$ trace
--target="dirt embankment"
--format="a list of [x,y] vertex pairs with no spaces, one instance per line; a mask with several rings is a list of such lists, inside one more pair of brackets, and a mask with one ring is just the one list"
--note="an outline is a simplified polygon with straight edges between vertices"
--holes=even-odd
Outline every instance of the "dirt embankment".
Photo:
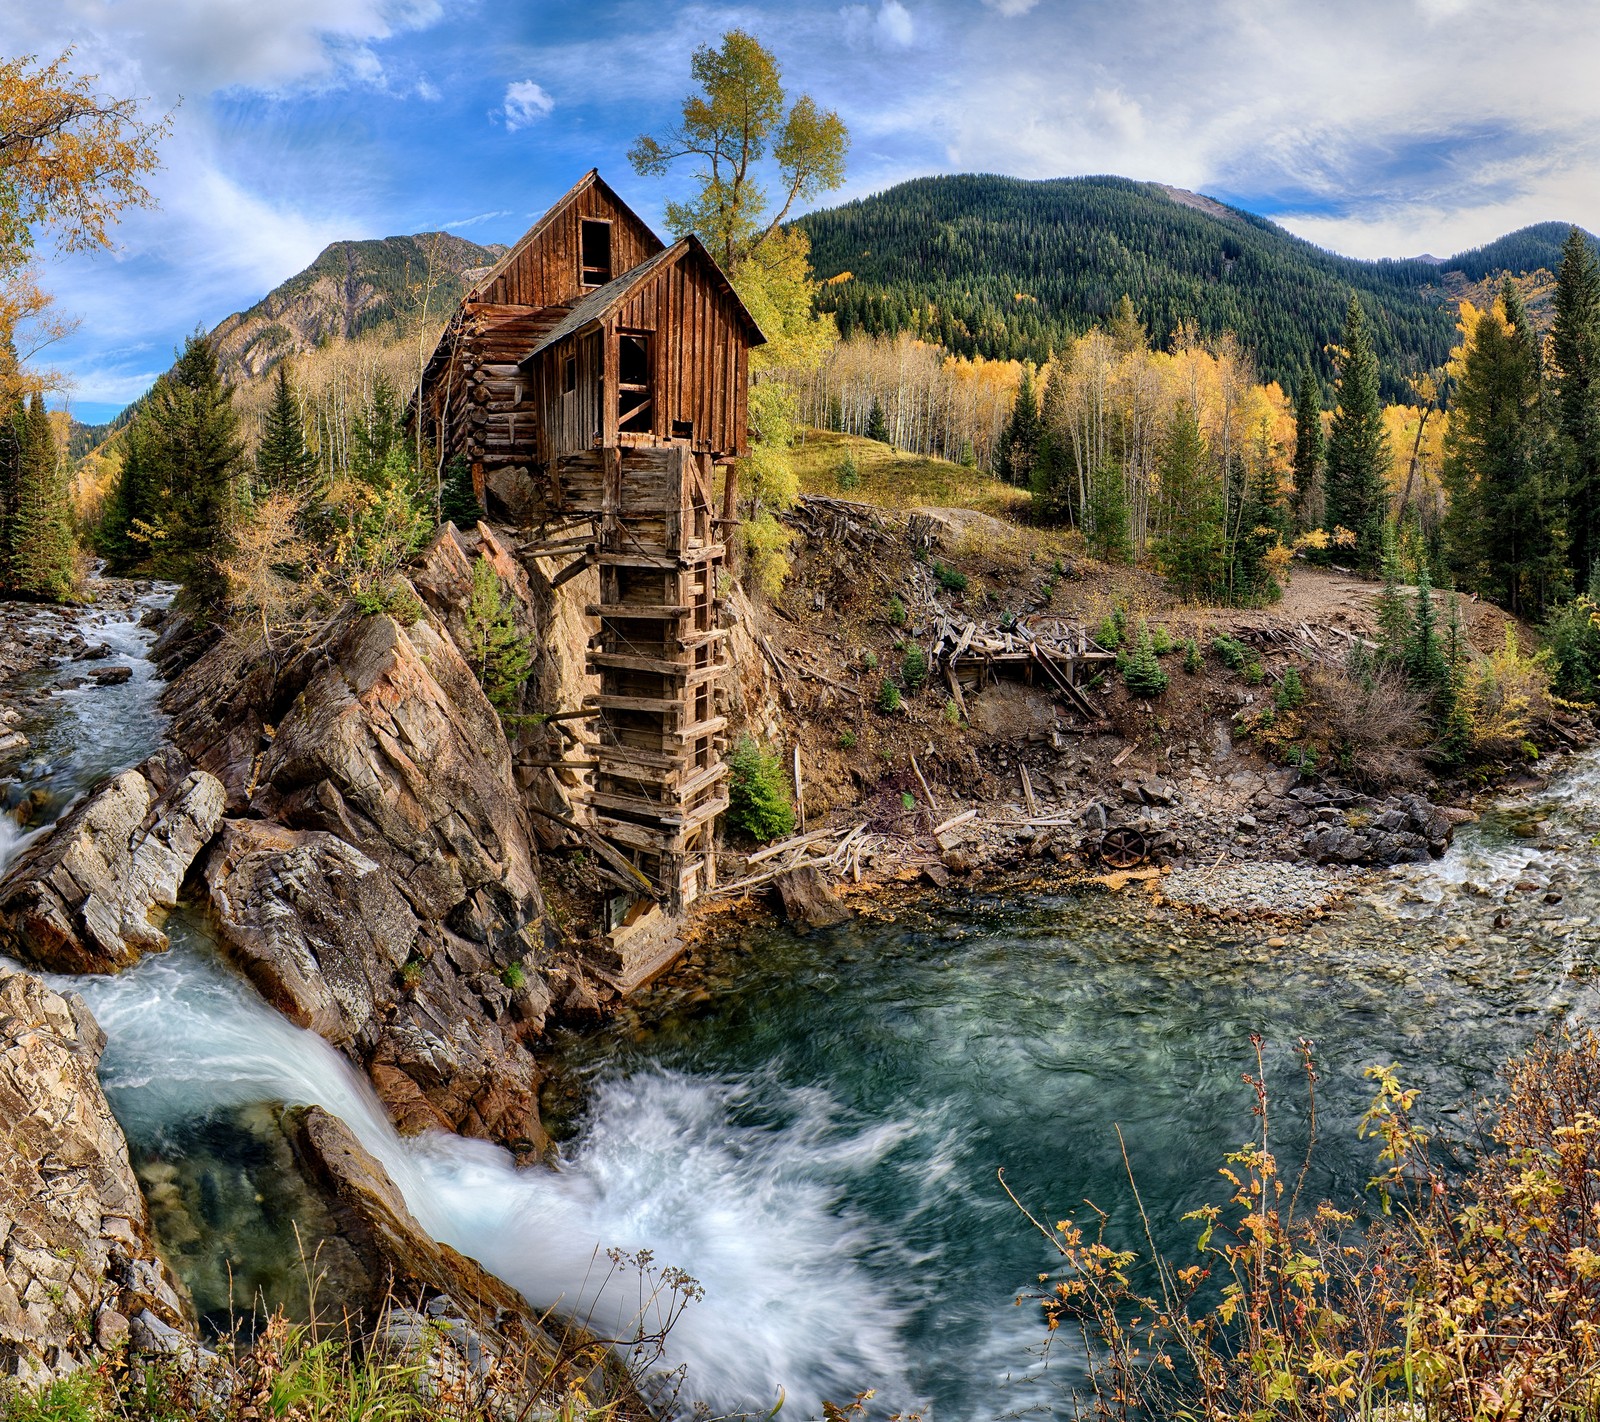
[[[1290,667],[1315,696],[1338,682],[1353,646],[1375,640],[1378,585],[1343,572],[1296,564],[1281,601],[1263,609],[1198,608],[1179,604],[1153,574],[1089,561],[1068,535],[1026,528],[969,510],[888,511],[810,500],[798,517],[794,568],[781,597],[752,614],[773,704],[749,719],[755,734],[782,748],[786,774],[798,783],[804,839],[785,852],[729,853],[722,866],[723,899],[766,892],[790,867],[817,866],[847,894],[858,884],[949,880],[1040,859],[1077,874],[1291,862],[1346,867],[1400,862],[1442,853],[1471,793],[1465,783],[1438,780],[1419,751],[1385,757],[1377,777],[1352,773],[1251,727],[1275,703]],[[1065,695],[1037,665],[996,663],[955,695],[939,658],[926,656],[943,631],[972,623],[986,629],[1082,627],[1101,642],[1151,629],[1169,685],[1158,696],[1134,696],[1110,663],[1080,669],[1081,698]],[[1463,600],[1460,617],[1468,639],[1483,652],[1500,646],[1507,618],[1491,606]],[[1285,890],[1284,913],[1294,917],[1320,898]],[[1212,649],[1219,637],[1238,646],[1232,661]]]

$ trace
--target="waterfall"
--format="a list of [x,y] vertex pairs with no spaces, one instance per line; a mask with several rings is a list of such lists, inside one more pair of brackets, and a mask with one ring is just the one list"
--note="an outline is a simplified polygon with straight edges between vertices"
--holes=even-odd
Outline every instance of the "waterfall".
[[851,1175],[877,1161],[901,1136],[893,1126],[840,1133],[821,1098],[799,1101],[797,1117],[782,1130],[737,1125],[729,1112],[741,1087],[663,1070],[601,1083],[593,1105],[593,1124],[559,1170],[516,1167],[509,1155],[488,1143],[441,1134],[406,1140],[398,1137],[366,1079],[323,1039],[284,1020],[220,963],[185,922],[177,922],[171,949],[116,977],[57,979],[55,986],[81,992],[109,1038],[101,1077],[129,1136],[142,1139],[219,1107],[268,1101],[321,1106],[342,1119],[383,1165],[428,1233],[476,1259],[539,1306],[554,1306],[614,1339],[657,1326],[659,1317],[639,1314],[639,1276],[610,1270],[604,1251],[652,1249],[658,1262],[680,1266],[698,1277],[706,1296],[685,1311],[668,1338],[667,1366],[687,1365],[686,1397],[724,1408],[771,1407],[779,1384],[805,1413],[870,1386],[893,1387],[905,1372],[897,1336],[899,1308],[861,1267],[858,1256],[877,1241],[841,1202]]

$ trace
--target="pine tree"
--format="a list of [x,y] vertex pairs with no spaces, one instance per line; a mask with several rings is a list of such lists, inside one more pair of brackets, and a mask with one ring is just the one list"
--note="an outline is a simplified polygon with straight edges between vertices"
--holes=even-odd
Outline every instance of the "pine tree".
[[1586,236],[1575,227],[1566,241],[1555,293],[1551,346],[1555,412],[1565,473],[1570,563],[1574,586],[1583,587],[1600,561],[1600,268]]
[[1560,589],[1562,557],[1554,507],[1548,486],[1553,460],[1541,410],[1537,344],[1515,283],[1505,278],[1496,306],[1477,320],[1463,357],[1446,445],[1444,477],[1451,498],[1446,531],[1450,562],[1465,583],[1515,612],[1540,613]]
[[1388,517],[1387,473],[1390,463],[1389,443],[1382,416],[1378,367],[1367,318],[1358,295],[1352,293],[1347,312],[1339,365],[1338,400],[1327,440],[1325,484],[1326,498],[1325,526],[1330,533],[1342,527],[1355,536],[1354,562],[1365,570],[1377,567],[1382,555],[1382,532]]
[[35,393],[22,422],[14,514],[11,525],[11,590],[20,596],[53,600],[70,598],[76,587],[76,553],[63,466],[42,397]]
[[1033,467],[1040,436],[1040,412],[1031,371],[1025,368],[1008,424],[999,445],[999,476],[1005,483],[1030,488]]
[[190,337],[172,371],[152,392],[149,409],[152,438],[145,454],[152,460],[154,474],[170,492],[166,523],[171,551],[191,605],[204,613],[221,607],[226,590],[219,567],[228,554],[238,501],[237,484],[243,448],[230,391],[221,380],[214,352],[203,332]]
[[1472,722],[1464,691],[1468,659],[1468,651],[1460,613],[1460,597],[1453,594],[1442,648],[1445,667],[1445,679],[1442,700],[1436,711],[1437,738],[1436,754],[1445,765],[1458,765],[1465,760],[1471,748]]
[[890,444],[890,436],[881,400],[875,395],[869,416],[866,437],[870,440],[886,444]]
[[305,491],[315,477],[317,463],[305,442],[303,414],[298,394],[293,387],[288,360],[279,361],[275,372],[272,401],[269,407],[261,440],[256,453],[256,470],[261,486],[268,491]]
[[1301,372],[1295,407],[1296,437],[1293,464],[1293,525],[1297,533],[1315,526],[1326,439],[1322,426],[1320,384],[1308,357]]
[[506,596],[500,576],[487,558],[480,555],[473,565],[471,594],[464,615],[466,655],[489,701],[502,716],[514,710],[533,662],[533,643],[517,629],[514,600]]
[[1159,567],[1183,598],[1197,598],[1219,593],[1225,580],[1226,549],[1223,496],[1211,471],[1209,454],[1196,411],[1186,399],[1178,401],[1158,452],[1158,466],[1163,502],[1163,532],[1153,549]]
[[1411,620],[1401,590],[1401,574],[1399,557],[1393,530],[1386,523],[1381,536],[1381,563],[1383,587],[1376,604],[1376,618],[1378,625],[1379,658],[1386,662],[1404,661],[1406,643],[1411,631]]
[[11,579],[12,536],[20,474],[26,410],[19,398],[7,398],[9,383],[0,378],[0,590],[9,587]]
[[1419,569],[1415,612],[1405,644],[1404,662],[1407,678],[1413,688],[1435,698],[1445,691],[1449,678],[1449,668],[1438,632],[1429,573],[1425,564]]

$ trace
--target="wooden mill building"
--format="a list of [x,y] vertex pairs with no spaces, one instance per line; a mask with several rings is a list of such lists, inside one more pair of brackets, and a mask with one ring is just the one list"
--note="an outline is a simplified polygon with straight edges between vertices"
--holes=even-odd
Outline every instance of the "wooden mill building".
[[[585,610],[599,622],[589,652],[596,767],[588,800],[595,830],[646,877],[669,907],[682,907],[713,882],[713,821],[727,805],[724,764],[726,633],[715,626],[714,608],[735,496],[733,461],[746,452],[748,352],[765,338],[716,263],[693,236],[665,246],[592,170],[467,292],[423,374],[416,410],[444,457],[467,460],[480,501],[513,509],[538,530],[541,549],[571,551],[573,561],[551,581],[557,587],[590,566],[599,568],[599,599]],[[727,466],[722,508],[714,500],[716,467]]]

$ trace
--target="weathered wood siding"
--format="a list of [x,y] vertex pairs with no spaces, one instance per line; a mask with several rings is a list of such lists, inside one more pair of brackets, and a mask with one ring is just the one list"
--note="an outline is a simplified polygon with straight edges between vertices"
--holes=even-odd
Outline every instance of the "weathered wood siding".
[[[541,456],[546,462],[605,445],[642,445],[671,440],[685,442],[691,450],[717,458],[747,453],[747,381],[749,337],[732,298],[702,262],[690,256],[662,268],[638,289],[597,332],[579,333],[542,352],[528,372],[543,434]],[[619,338],[638,333],[650,337],[652,406],[648,431],[618,434],[616,390]],[[577,390],[564,391],[564,362],[571,355],[577,355]]]
[[587,292],[580,279],[580,224],[584,218],[607,220],[612,224],[611,249],[611,275],[619,276],[663,249],[663,243],[597,180],[583,187],[555,209],[523,238],[499,271],[473,294],[479,302],[536,307],[572,304]]

